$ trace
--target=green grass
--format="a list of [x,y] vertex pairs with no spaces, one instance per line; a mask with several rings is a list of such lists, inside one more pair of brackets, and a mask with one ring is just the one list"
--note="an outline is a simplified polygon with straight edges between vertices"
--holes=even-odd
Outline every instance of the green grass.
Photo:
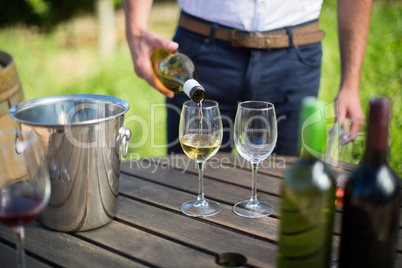
[[[155,105],[164,104],[164,97],[145,83],[134,74],[129,50],[124,40],[119,43],[113,60],[106,62],[101,61],[97,53],[95,40],[66,45],[65,39],[76,38],[67,25],[50,34],[41,34],[29,29],[19,27],[0,29],[0,49],[13,55],[19,73],[26,99],[55,95],[85,93],[111,95],[128,101],[131,107],[126,116],[127,127],[133,131],[133,137],[131,141],[133,145],[145,142],[142,146],[133,146],[130,151],[132,158],[150,156],[160,156],[166,154],[166,149],[153,146],[166,144],[165,123],[166,114],[163,108],[155,108]],[[380,95],[387,96],[393,100],[393,113],[391,125],[391,134],[392,140],[391,153],[392,167],[402,176],[402,158],[400,153],[402,136],[402,114],[400,110],[402,97],[401,87],[402,81],[402,5],[374,2],[372,23],[362,75],[360,95],[364,111],[366,111],[370,97]],[[324,49],[321,84],[319,96],[328,103],[332,102],[339,88],[340,74],[336,18],[336,1],[325,1],[320,19],[322,27],[327,34],[323,42]],[[151,16],[150,28],[167,38],[172,38],[176,22],[178,8],[174,5],[166,5],[160,8],[155,7]]]

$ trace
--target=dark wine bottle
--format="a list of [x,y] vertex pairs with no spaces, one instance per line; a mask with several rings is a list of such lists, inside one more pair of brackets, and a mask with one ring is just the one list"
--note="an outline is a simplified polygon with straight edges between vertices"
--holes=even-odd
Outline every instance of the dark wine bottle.
[[282,268],[288,267],[309,268],[322,268],[329,267],[330,263],[332,234],[335,205],[335,176],[321,160],[326,144],[326,132],[325,106],[323,102],[313,97],[307,97],[302,100],[302,108],[299,122],[299,145],[301,149],[301,158],[286,172],[282,183],[281,214],[277,267]]
[[370,100],[367,128],[366,145],[362,163],[350,177],[345,187],[344,201],[341,228],[341,237],[339,263],[339,267],[390,268],[394,266],[396,251],[400,204],[400,180],[390,168],[387,161],[388,151],[388,136],[390,116],[390,101],[384,97]]
[[165,87],[175,93],[185,93],[189,98],[198,103],[205,99],[206,94],[205,90],[197,81],[198,74],[195,66],[189,57],[178,51],[173,51],[158,49],[156,49],[151,57],[152,66],[155,73]]

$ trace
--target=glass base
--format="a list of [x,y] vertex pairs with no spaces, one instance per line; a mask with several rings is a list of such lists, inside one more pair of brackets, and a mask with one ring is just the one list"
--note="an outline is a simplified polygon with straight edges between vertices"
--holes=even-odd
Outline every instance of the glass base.
[[274,212],[273,206],[270,204],[266,202],[260,202],[252,203],[248,200],[245,200],[234,205],[233,210],[236,214],[243,217],[252,218],[259,218],[266,217],[270,215]]
[[219,203],[212,201],[206,201],[200,202],[188,201],[190,202],[183,203],[181,207],[181,211],[185,214],[189,216],[196,217],[206,217],[215,215],[220,212],[222,208],[221,207]]

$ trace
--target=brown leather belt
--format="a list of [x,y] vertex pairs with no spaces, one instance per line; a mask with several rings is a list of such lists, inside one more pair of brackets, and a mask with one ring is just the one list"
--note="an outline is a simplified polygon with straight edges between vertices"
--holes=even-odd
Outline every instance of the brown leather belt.
[[[289,37],[286,29],[274,31],[260,32],[251,32],[242,30],[226,28],[220,26],[215,29],[214,38],[223,41],[230,42],[233,47],[253,48],[260,49],[286,48],[290,46]],[[293,35],[293,45],[298,46],[320,42],[324,38],[325,34],[319,27],[319,21],[304,25],[291,27]],[[179,25],[185,29],[204,36],[211,36],[212,25],[206,22],[194,19],[181,13],[179,21]]]

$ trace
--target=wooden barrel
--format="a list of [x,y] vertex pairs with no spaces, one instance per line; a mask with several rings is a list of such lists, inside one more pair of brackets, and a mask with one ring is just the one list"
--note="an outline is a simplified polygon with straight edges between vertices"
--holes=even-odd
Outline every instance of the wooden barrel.
[[0,50],[0,129],[12,129],[16,127],[16,122],[9,116],[9,112],[10,108],[19,103],[23,101],[24,97],[22,88],[14,61],[12,56]]
[[[12,130],[17,126],[16,122],[9,114],[10,108],[23,101],[24,98],[22,89],[18,74],[12,56],[0,50],[0,131],[5,130]],[[19,180],[25,176],[26,170],[19,156],[16,156],[13,150],[2,150],[0,153],[0,159],[4,158],[8,160],[7,172],[1,169],[6,168],[0,165],[0,184],[0,188],[4,187],[9,184]]]

